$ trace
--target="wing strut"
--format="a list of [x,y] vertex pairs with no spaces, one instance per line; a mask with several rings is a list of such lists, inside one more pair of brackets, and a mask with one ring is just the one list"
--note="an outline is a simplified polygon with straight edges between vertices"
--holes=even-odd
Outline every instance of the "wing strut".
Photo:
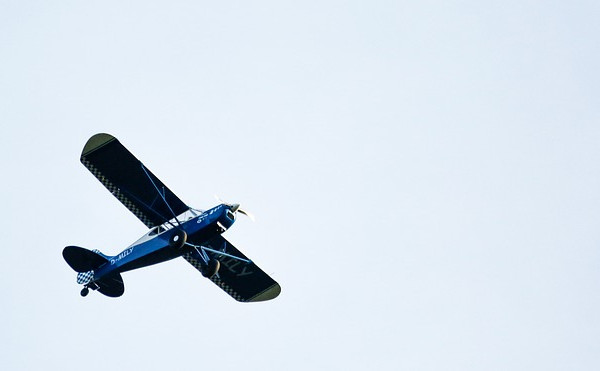
[[209,258],[205,251],[211,252],[219,256],[225,256],[237,260],[247,263],[252,263],[251,260],[246,259],[217,250],[200,245],[195,245],[188,242],[184,244],[193,247],[200,256],[201,256],[205,263],[208,263]]
[[140,162],[141,167],[144,172],[153,185],[157,192],[161,197],[164,202],[173,215],[176,222],[177,222],[178,226],[182,226],[181,225],[176,215],[171,207],[167,201],[164,194],[164,186],[163,188],[163,192],[161,192],[149,174],[144,165]]
[[[149,228],[166,223],[177,226],[173,220],[173,215],[179,215],[191,208],[176,196],[173,192],[114,137],[108,134],[101,133],[93,136],[87,141],[81,154],[81,162],[108,190],[117,199]],[[151,181],[147,182],[142,179],[149,177]],[[161,197],[164,202],[159,201]]]

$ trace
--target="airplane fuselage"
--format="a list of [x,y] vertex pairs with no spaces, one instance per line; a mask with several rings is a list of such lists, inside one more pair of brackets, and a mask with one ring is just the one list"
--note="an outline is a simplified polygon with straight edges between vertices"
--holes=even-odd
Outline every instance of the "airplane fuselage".
[[137,241],[115,256],[105,256],[109,261],[94,271],[93,281],[99,280],[114,273],[120,273],[167,261],[181,256],[195,248],[187,244],[180,247],[173,243],[174,236],[182,230],[187,234],[187,241],[195,245],[201,245],[228,229],[235,221],[235,214],[227,204],[221,204],[211,209],[207,210],[196,216],[192,216],[188,220],[172,223],[177,227],[155,227]]

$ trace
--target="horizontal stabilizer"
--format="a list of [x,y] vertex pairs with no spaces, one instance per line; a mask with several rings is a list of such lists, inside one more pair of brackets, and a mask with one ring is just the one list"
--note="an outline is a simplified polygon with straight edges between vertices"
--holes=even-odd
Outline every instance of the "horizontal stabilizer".
[[94,282],[98,287],[98,291],[103,294],[110,297],[118,297],[124,294],[124,284],[121,276],[119,273],[115,273]]
[[65,260],[71,268],[77,272],[87,272],[96,269],[102,265],[108,262],[108,259],[94,252],[81,247],[73,246],[68,246],[63,249],[63,256]]

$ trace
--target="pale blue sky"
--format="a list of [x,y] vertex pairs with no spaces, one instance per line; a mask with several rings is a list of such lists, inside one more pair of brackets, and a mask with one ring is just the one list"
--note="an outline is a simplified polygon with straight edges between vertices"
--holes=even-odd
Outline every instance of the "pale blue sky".
[[[198,2],[194,1],[0,1],[0,161],[4,202],[0,284],[2,327],[0,334],[0,369],[15,370],[191,369],[306,370],[597,370],[600,366],[600,231],[600,130],[599,87],[600,4],[590,1],[553,2],[543,1],[313,1]],[[236,303],[182,260],[124,274],[125,296],[114,300],[95,293],[81,299],[74,274],[62,259],[61,248],[72,243],[114,255],[145,232],[145,228],[78,161],[85,140],[99,131],[114,134],[186,203],[199,209],[215,205],[214,193],[255,213],[256,224],[241,218],[225,236],[282,284],[282,296],[271,302],[249,305]]]

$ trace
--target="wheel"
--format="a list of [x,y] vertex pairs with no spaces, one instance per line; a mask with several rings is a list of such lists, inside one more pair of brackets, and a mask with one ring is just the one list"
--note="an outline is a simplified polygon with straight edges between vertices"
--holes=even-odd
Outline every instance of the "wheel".
[[220,267],[220,263],[219,260],[215,259],[211,259],[203,270],[202,272],[203,276],[210,279],[211,278],[218,272]]
[[176,230],[174,234],[171,237],[169,241],[169,245],[174,248],[178,249],[182,248],[185,244],[187,239],[187,235],[185,231],[181,230]]
[[84,297],[88,295],[89,291],[90,290],[86,287],[84,287],[81,291],[81,293],[80,293],[82,297]]

